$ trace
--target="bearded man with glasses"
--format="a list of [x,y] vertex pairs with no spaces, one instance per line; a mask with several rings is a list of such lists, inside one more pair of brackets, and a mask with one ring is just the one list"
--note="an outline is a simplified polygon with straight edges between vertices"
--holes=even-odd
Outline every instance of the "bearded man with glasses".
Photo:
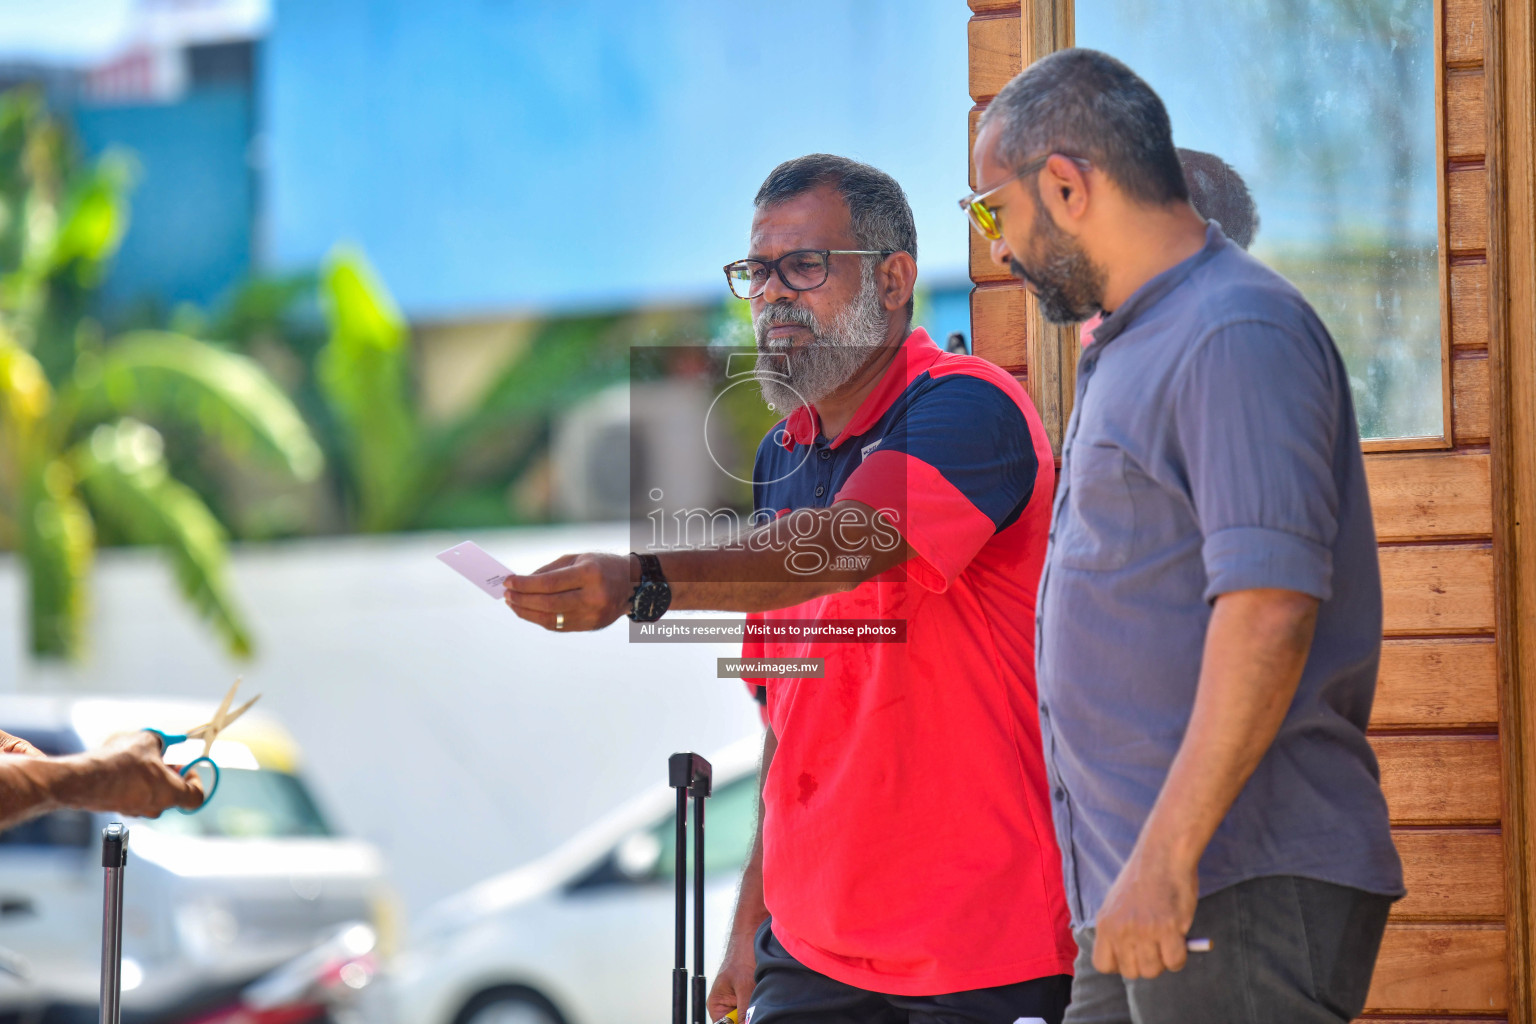
[[[761,442],[754,467],[754,505],[763,523],[744,545],[641,556],[575,555],[506,582],[508,603],[519,616],[553,630],[598,629],[624,614],[645,622],[672,608],[746,612],[750,622],[856,620],[902,624],[903,642],[748,639],[742,656],[822,662],[819,677],[748,677],[767,692],[760,826],[742,882],[727,951],[708,1000],[711,1019],[738,1009],[743,1024],[798,1024],[1062,1021],[1074,948],[1051,828],[1033,673],[1035,591],[1044,555],[1054,474],[1051,449],[1037,414],[1015,379],[986,360],[943,352],[911,321],[917,245],[911,210],[899,185],[882,171],[841,157],[817,154],[775,168],[757,193],[747,257],[724,268],[732,292],[752,304],[762,395],[784,417]],[[836,554],[809,570],[792,556],[797,546]]]

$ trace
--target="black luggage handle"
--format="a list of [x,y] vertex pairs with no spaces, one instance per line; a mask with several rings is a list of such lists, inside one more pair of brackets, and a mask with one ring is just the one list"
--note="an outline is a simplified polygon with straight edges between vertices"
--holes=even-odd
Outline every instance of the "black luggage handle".
[[673,1024],[689,1024],[687,1009],[689,1000],[690,978],[686,962],[687,833],[688,797],[692,795],[694,802],[693,844],[694,848],[694,948],[692,985],[692,1024],[706,1024],[706,994],[704,968],[704,806],[712,788],[712,767],[706,759],[695,753],[674,753],[669,759],[669,784],[677,790],[675,862],[676,899],[675,912],[675,962],[673,974]]

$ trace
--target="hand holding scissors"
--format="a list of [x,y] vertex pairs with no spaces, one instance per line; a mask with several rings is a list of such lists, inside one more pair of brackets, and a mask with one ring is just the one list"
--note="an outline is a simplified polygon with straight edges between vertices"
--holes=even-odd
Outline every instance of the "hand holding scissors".
[[153,728],[144,730],[160,738],[162,752],[178,744],[193,740],[204,740],[203,753],[181,768],[180,773],[184,777],[197,765],[205,762],[209,765],[214,778],[202,805],[192,810],[177,809],[186,814],[195,813],[210,802],[217,790],[220,779],[220,769],[210,755],[213,745],[219,734],[251,708],[260,698],[259,694],[231,712],[230,706],[242,680],[237,679],[227,692],[212,719],[208,722],[193,728],[182,734],[168,733]]

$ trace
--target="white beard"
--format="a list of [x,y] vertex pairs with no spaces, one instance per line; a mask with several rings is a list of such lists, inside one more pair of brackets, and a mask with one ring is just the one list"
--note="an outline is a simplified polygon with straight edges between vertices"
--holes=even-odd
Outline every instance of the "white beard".
[[[764,399],[770,408],[787,415],[800,406],[818,402],[844,385],[865,365],[884,340],[890,317],[879,301],[875,286],[873,265],[865,261],[861,275],[861,290],[856,300],[824,327],[805,307],[783,304],[770,304],[753,320],[758,352],[757,376]],[[795,352],[789,339],[769,339],[766,334],[772,326],[792,323],[810,329],[813,339]]]

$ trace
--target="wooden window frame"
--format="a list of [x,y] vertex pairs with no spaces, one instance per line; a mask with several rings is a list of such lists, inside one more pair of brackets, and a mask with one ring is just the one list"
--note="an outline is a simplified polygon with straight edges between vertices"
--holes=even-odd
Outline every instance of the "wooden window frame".
[[1510,1021],[1531,1020],[1536,1004],[1532,989],[1536,974],[1536,794],[1536,545],[1531,526],[1536,523],[1536,126],[1536,12],[1529,0],[1483,0],[1486,81],[1489,115],[1487,128],[1489,309],[1490,413],[1495,575],[1499,644],[1499,681],[1505,805],[1503,827],[1505,838]]

